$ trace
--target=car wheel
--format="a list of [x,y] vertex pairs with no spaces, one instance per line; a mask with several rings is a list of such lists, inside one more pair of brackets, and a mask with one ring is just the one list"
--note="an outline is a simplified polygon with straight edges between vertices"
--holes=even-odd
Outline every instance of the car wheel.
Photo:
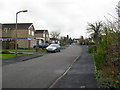
[[57,51],[58,50],[53,51],[56,53]]

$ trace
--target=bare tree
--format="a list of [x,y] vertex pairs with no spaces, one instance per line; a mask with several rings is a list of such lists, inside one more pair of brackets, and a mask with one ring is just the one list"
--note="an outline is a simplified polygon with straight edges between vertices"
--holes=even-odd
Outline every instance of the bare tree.
[[54,31],[50,33],[52,39],[53,38],[58,39],[60,35],[60,34],[61,33],[57,32]]

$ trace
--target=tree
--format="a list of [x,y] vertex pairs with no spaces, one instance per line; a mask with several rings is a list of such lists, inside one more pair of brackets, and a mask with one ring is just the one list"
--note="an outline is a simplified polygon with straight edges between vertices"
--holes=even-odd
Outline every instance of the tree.
[[119,0],[117,9],[118,17],[118,28],[120,31],[120,2]]
[[118,16],[120,19],[120,2],[119,0],[117,8]]
[[98,46],[101,35],[103,26],[102,22],[97,22],[93,24],[89,23],[88,24],[89,28],[87,28],[88,32],[89,34],[90,32],[91,37],[95,43],[96,46]]
[[70,36],[69,42],[70,46],[73,42],[73,41],[71,37]]
[[54,32],[56,31],[50,33],[52,39],[53,38],[58,39],[60,35],[60,33],[58,32]]
[[84,37],[82,35],[80,38],[80,45],[83,45],[84,43]]

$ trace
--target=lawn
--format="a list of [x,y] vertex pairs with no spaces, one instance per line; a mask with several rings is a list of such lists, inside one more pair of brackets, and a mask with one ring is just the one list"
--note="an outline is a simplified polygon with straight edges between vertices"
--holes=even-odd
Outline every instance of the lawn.
[[[17,52],[36,52],[36,50],[34,49],[28,50],[22,49],[18,49]],[[45,50],[39,49],[38,52],[45,52],[47,50],[43,49]],[[11,49],[6,49],[9,51],[11,51],[15,52],[14,48],[13,50]]]
[[[16,57],[16,55],[14,54],[0,54],[0,59],[7,59],[11,58]],[[23,49],[18,49],[17,52],[36,52],[36,50],[34,49],[27,50]],[[44,50],[40,49],[39,49],[38,52],[46,52],[45,48]],[[11,51],[15,52],[15,49],[7,49],[7,51]],[[22,56],[27,54],[18,54],[17,56]],[[0,52],[5,50],[3,49],[4,50],[0,50]]]
[[[7,59],[11,58],[16,57],[16,55],[14,54],[0,54],[0,59]],[[18,54],[17,56],[22,56],[27,54]]]

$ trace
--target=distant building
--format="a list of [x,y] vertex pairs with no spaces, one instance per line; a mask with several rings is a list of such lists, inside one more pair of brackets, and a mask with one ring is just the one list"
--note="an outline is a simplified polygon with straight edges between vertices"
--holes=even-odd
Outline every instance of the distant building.
[[44,43],[48,43],[50,39],[49,38],[49,34],[48,30],[36,30],[35,33],[36,44]]
[[80,39],[79,38],[75,38],[73,39],[74,43],[80,44],[78,43],[80,43]]
[[[31,23],[18,23],[17,26],[17,42],[18,48],[32,48],[34,44],[35,40],[34,38],[34,34],[35,30],[33,24]],[[13,48],[15,48],[15,44],[16,32],[16,24],[14,23],[4,23],[6,24],[2,24],[2,36],[0,38],[2,38],[2,40],[3,48],[7,48],[8,49],[12,47]]]
[[60,44],[60,41],[58,39],[54,38],[50,38],[50,43],[55,44],[55,43]]

